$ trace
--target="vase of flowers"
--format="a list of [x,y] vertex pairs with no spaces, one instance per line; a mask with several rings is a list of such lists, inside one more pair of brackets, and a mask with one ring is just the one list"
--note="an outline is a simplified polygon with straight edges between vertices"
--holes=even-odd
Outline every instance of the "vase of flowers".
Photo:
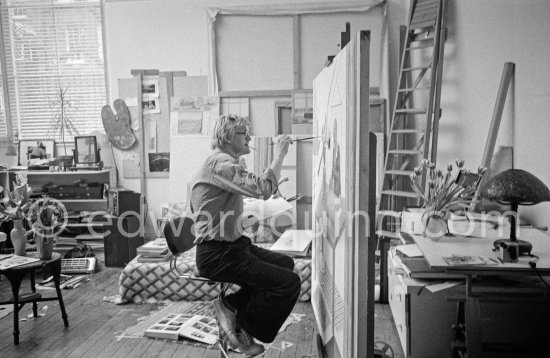
[[67,212],[65,206],[58,200],[47,197],[42,197],[34,202],[29,209],[28,219],[31,224],[31,230],[34,234],[38,255],[41,260],[47,260],[52,258],[52,255],[55,237],[65,228],[66,224]]
[[12,221],[14,226],[10,233],[10,239],[14,248],[15,255],[24,256],[26,255],[26,231],[23,225],[23,220],[27,211],[31,204],[29,200],[30,189],[26,184],[22,185],[19,183],[14,182],[13,185],[14,189],[11,193],[0,186],[0,192],[3,196],[0,202],[0,222]]
[[[432,239],[437,240],[444,236],[448,233],[448,227],[447,222],[451,212],[466,210],[481,178],[485,171],[485,168],[478,168],[477,173],[472,173],[464,169],[464,160],[459,159],[455,160],[456,171],[452,164],[448,164],[445,172],[436,168],[435,164],[423,158],[420,166],[415,168],[410,177],[412,186],[414,190],[420,197],[423,211],[422,216],[422,221],[424,228],[424,234]],[[423,175],[427,181],[424,189],[419,182]],[[475,179],[466,181],[462,178],[472,177]]]

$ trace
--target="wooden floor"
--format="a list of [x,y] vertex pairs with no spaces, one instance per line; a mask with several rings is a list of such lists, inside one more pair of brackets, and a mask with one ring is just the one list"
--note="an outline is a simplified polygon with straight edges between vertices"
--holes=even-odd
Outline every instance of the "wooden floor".
[[[148,315],[151,311],[159,309],[159,304],[132,304],[118,305],[102,300],[106,296],[112,296],[118,294],[118,280],[121,268],[102,268],[100,271],[90,276],[90,280],[75,289],[63,290],[63,296],[69,320],[69,328],[64,327],[57,301],[39,303],[39,313],[46,313],[44,317],[30,318],[20,324],[20,345],[13,345],[13,313],[0,320],[0,357],[91,357],[179,357],[184,358],[219,357],[219,352],[215,350],[195,347],[179,342],[142,338],[120,338],[120,334],[129,327],[135,326],[140,318]],[[310,302],[299,302],[293,312],[307,315],[302,320],[291,325],[275,341],[280,345],[270,346],[266,345],[266,353],[262,356],[271,358],[280,357],[318,357],[316,342],[317,333],[315,320]],[[376,334],[375,341],[385,342],[393,348],[395,358],[403,357],[388,305],[376,305]],[[0,300],[11,297],[11,289],[8,281],[3,276],[0,282]],[[32,313],[32,305],[26,304],[20,313],[21,319]],[[27,291],[28,282],[23,282],[22,292]],[[50,291],[39,291],[45,296],[49,295]],[[243,357],[233,353],[229,357]],[[282,344],[283,340],[293,344]]]

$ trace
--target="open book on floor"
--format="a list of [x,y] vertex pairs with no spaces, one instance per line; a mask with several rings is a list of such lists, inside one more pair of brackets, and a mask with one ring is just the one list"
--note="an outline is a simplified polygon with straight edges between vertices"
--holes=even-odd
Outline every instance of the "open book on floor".
[[271,247],[271,250],[287,254],[287,255],[292,256],[299,257],[308,256],[313,236],[314,236],[312,230],[286,230],[281,236]]
[[218,329],[214,318],[202,315],[178,314],[169,314],[151,327],[145,330],[145,336],[156,338],[161,338],[166,339],[177,340],[180,336],[186,338],[212,345],[216,343],[218,338]]

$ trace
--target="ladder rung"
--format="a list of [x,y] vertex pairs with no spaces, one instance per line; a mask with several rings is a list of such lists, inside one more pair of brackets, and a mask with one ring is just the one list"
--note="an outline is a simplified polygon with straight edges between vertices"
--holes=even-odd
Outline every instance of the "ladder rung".
[[379,230],[375,232],[376,235],[382,237],[387,237],[396,239],[400,239],[399,233],[383,230]]
[[390,175],[396,175],[411,176],[409,175],[413,173],[413,171],[401,170],[388,170],[383,174]]
[[429,87],[416,87],[412,88],[407,88],[399,89],[399,92],[404,92],[419,91],[423,91],[428,90],[431,88]]
[[406,50],[408,50],[408,51],[421,49],[433,47],[433,44],[431,43],[427,43],[429,44],[424,44],[416,46],[407,47]]
[[402,215],[400,211],[386,210],[382,210],[378,212],[378,216],[389,216],[397,218],[401,218]]
[[391,131],[391,134],[422,134],[426,131],[423,130],[413,129],[396,129]]
[[410,36],[409,44],[417,43],[434,42],[433,31],[427,31],[425,32],[412,34],[408,35]]
[[418,194],[417,194],[413,192],[400,191],[394,190],[383,190],[381,193],[384,195],[399,196],[401,197],[418,198]]
[[429,20],[416,23],[411,23],[410,28],[412,30],[424,28],[433,28],[435,25],[435,19],[431,19]]
[[408,109],[398,109],[397,108],[396,113],[415,114],[425,114],[426,112],[426,110],[425,109],[417,108],[412,108]]
[[396,154],[413,155],[417,155],[422,154],[422,151],[418,150],[410,150],[402,149],[399,149],[395,150],[390,150],[389,149],[388,154]]
[[419,67],[415,67],[403,68],[403,72],[409,72],[419,70],[424,70],[431,69],[431,66],[417,66]]

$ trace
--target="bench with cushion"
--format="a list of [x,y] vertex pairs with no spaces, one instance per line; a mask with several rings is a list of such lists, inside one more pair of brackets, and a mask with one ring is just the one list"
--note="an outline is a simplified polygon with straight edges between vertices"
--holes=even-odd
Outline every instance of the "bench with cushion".
[[[171,300],[175,301],[182,300],[192,301],[201,300],[211,300],[219,295],[218,285],[210,285],[206,282],[184,279],[170,269],[170,262],[139,262],[135,258],[124,267],[119,280],[119,294],[123,302],[156,302],[164,300]],[[294,258],[295,264],[295,272],[301,276],[302,286],[299,301],[306,301],[310,299],[311,277],[311,258]],[[177,261],[177,267],[180,273],[192,272],[196,270],[195,257],[195,247],[180,256]],[[234,284],[228,291],[239,289]]]

